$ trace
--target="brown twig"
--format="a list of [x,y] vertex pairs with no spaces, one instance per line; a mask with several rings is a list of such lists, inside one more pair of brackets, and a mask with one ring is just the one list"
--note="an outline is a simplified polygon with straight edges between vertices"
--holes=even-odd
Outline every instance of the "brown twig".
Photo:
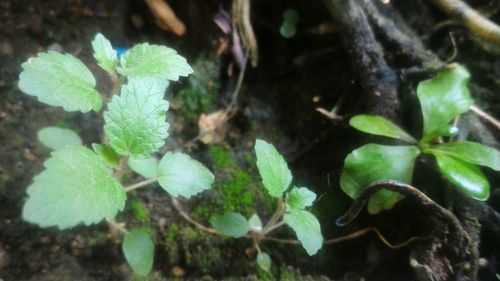
[[460,0],[431,0],[437,7],[450,16],[455,18],[463,23],[467,28],[479,36],[492,43],[500,46],[500,26],[486,18],[478,12],[473,9],[468,5],[464,2]]
[[476,105],[472,105],[469,109],[475,114],[482,119],[493,125],[496,129],[500,130],[500,121],[495,118],[486,112],[484,111]]

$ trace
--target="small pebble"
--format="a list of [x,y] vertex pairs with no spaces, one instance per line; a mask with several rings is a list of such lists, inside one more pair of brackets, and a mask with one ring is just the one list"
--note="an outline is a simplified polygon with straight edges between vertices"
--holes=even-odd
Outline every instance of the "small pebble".
[[178,278],[184,276],[185,274],[185,270],[178,266],[175,266],[171,268],[171,273],[173,276]]

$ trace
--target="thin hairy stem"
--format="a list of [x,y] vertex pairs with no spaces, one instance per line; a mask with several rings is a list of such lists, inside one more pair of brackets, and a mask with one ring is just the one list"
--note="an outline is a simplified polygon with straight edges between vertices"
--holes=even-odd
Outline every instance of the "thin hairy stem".
[[207,227],[198,222],[193,219],[184,211],[180,205],[180,203],[175,197],[171,197],[171,201],[172,205],[182,218],[186,220],[186,221],[202,231],[215,235],[220,235],[220,233],[216,230],[212,228]]
[[126,187],[124,187],[125,192],[129,192],[139,188],[144,187],[153,183],[157,182],[157,179],[155,178],[151,178],[137,183]]

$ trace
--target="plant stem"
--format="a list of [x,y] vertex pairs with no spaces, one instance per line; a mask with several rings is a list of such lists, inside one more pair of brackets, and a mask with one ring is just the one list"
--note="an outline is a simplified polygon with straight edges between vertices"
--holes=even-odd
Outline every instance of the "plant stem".
[[283,221],[279,222],[269,227],[265,232],[263,231],[262,230],[262,235],[266,235],[276,229],[284,225],[285,223],[286,222]]
[[266,234],[275,229],[281,226],[283,222],[279,223],[277,223],[279,219],[280,219],[284,212],[283,204],[283,200],[281,197],[278,202],[278,206],[275,212],[264,227],[261,232],[257,233],[256,237],[255,238],[256,244],[258,244]]
[[116,72],[117,71],[112,71],[114,72],[110,73],[110,76],[113,83],[112,93],[112,97],[114,95],[119,95],[122,82],[123,82],[122,80]]
[[156,182],[158,180],[155,178],[151,178],[137,183],[126,187],[124,187],[125,192],[129,192],[134,190],[151,184]]
[[115,171],[113,175],[116,178],[120,181],[125,173],[128,160],[129,157],[127,156],[121,158],[119,164],[115,169]]
[[205,226],[191,218],[181,207],[179,202],[175,197],[171,197],[171,199],[172,205],[177,212],[178,212],[181,217],[194,226],[199,229],[208,233],[215,235],[220,235],[220,234],[217,230]]

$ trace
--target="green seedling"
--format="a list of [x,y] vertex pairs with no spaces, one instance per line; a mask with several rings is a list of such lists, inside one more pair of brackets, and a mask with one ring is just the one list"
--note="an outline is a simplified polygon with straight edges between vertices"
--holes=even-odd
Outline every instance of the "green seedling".
[[280,31],[281,36],[288,39],[293,38],[296,34],[297,30],[296,25],[299,19],[299,15],[297,11],[294,9],[288,9],[284,11],[283,16],[283,21],[279,31]]
[[[89,225],[105,221],[113,222],[117,213],[123,210],[127,200],[127,192],[157,182],[171,196],[189,198],[211,187],[215,176],[203,165],[184,153],[168,152],[159,161],[152,156],[163,146],[168,135],[168,125],[166,115],[169,103],[163,98],[170,81],[177,81],[179,77],[191,74],[192,70],[186,60],[171,48],[145,43],[134,46],[119,57],[109,41],[98,33],[92,43],[95,58],[100,67],[108,72],[114,85],[112,95],[104,95],[95,89],[96,81],[89,69],[75,56],[51,51],[39,54],[22,65],[23,70],[20,75],[19,88],[26,94],[37,97],[39,101],[69,111],[89,112],[101,110],[107,99],[112,99],[103,109],[105,142],[92,144],[92,150],[83,145],[79,136],[71,130],[49,127],[39,131],[39,140],[54,152],[44,163],[45,170],[36,176],[27,190],[28,198],[24,205],[22,215],[25,220],[43,227],[55,226],[62,230],[82,224]],[[124,235],[123,248],[124,256],[136,274],[144,276],[150,272],[153,264],[154,246],[151,233],[140,229],[128,230],[122,229]],[[147,180],[126,187],[122,185],[124,171],[128,164],[130,168]]]
[[276,149],[273,145],[261,140],[256,140],[255,149],[257,160],[257,167],[261,176],[263,185],[267,192],[278,201],[277,209],[267,223],[263,224],[261,218],[256,214],[252,215],[249,219],[245,218],[242,214],[231,212],[215,217],[212,222],[213,227],[222,235],[235,238],[246,237],[251,238],[258,253],[256,260],[257,263],[263,270],[268,271],[271,266],[271,260],[268,254],[262,251],[259,245],[261,241],[265,240],[270,232],[284,225],[288,225],[296,234],[298,239],[303,247],[309,255],[314,255],[323,246],[323,238],[321,231],[319,222],[313,214],[305,209],[312,206],[316,198],[316,194],[307,188],[292,186],[292,175],[284,158]]
[[[500,152],[494,149],[475,142],[465,141],[453,142],[453,138],[458,132],[458,128],[449,123],[470,108],[473,102],[468,90],[469,73],[462,65],[456,65],[453,69],[444,70],[432,79],[420,82],[417,88],[417,94],[420,102],[423,119],[423,132],[419,141],[390,121],[379,116],[367,115],[360,115],[353,117],[350,121],[350,125],[359,130],[366,133],[397,139],[407,143],[407,145],[392,146],[375,144],[367,144],[349,154],[346,159],[340,181],[341,186],[345,193],[354,199],[358,197],[369,184],[377,180],[397,180],[411,185],[415,161],[420,154],[428,154],[433,156],[437,163],[438,170],[455,187],[472,198],[479,200],[486,200],[489,196],[490,186],[488,180],[478,166],[484,166],[500,172]],[[368,211],[374,215],[384,209],[391,209],[403,196],[383,189],[373,196],[368,203]],[[447,142],[443,142],[443,137],[449,137]]]

